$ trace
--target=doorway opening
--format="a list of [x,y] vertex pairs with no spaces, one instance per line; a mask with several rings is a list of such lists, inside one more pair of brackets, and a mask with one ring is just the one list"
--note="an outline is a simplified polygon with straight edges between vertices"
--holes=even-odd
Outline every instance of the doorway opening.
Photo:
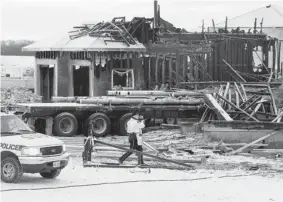
[[54,71],[54,65],[40,65],[39,70],[40,68],[40,94],[42,97],[42,101],[44,102],[48,102],[50,101],[52,96],[53,96]]
[[74,92],[74,96],[89,96],[89,66],[85,66],[73,65],[73,80]]

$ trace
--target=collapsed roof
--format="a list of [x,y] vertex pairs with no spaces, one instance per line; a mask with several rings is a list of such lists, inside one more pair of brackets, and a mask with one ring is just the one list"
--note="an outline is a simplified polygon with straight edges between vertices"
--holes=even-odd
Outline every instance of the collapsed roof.
[[113,18],[112,22],[102,22],[95,24],[85,24],[81,26],[74,27],[75,30],[71,31],[68,35],[58,38],[59,37],[52,38],[34,43],[23,48],[23,51],[86,51],[90,51],[105,52],[112,51],[135,52],[145,52],[146,50],[145,46],[141,43],[129,33],[125,26],[124,22],[116,22]]

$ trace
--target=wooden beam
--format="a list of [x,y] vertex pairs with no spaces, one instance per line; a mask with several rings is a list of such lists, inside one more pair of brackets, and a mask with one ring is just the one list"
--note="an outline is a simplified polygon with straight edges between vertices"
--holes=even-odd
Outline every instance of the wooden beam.
[[95,139],[94,141],[93,139],[94,143],[98,143],[104,145],[112,147],[126,151],[129,151],[139,155],[142,155],[150,157],[156,159],[160,160],[160,161],[172,163],[186,167],[190,169],[194,169],[194,166],[188,164],[182,163],[181,162],[169,159],[160,157],[158,156],[152,155],[144,152],[138,151],[134,149],[127,149],[123,147],[116,145],[100,141],[99,141]]
[[268,90],[270,94],[271,99],[272,99],[273,110],[274,110],[275,115],[278,115],[278,112],[274,97],[272,91],[271,87],[268,85]]
[[238,107],[240,106],[239,102],[240,104],[239,98],[239,94],[236,90],[235,92],[236,102],[237,107]]
[[172,85],[172,56],[170,53],[169,66],[169,74],[170,84],[170,88]]
[[[232,94],[231,89],[229,89],[228,94],[229,101],[232,102]],[[230,104],[228,107],[229,111],[231,108]]]
[[158,71],[159,67],[158,69],[159,65],[159,58],[157,53],[156,55],[155,68],[155,81],[157,85],[158,83],[158,79],[159,81],[158,76],[159,76]]
[[165,68],[166,62],[166,58],[164,55],[163,59],[162,68],[162,84],[165,84]]
[[245,111],[238,107],[234,104],[232,102],[228,102],[230,101],[228,100],[217,93],[218,96],[223,100],[229,104],[233,107],[240,111],[257,122],[261,122],[260,121],[253,117]]
[[234,86],[236,91],[243,102],[245,101],[243,96],[236,82],[234,82]]
[[152,82],[151,79],[151,56],[149,56],[149,58],[148,63],[149,61],[148,68],[148,84],[150,88]]
[[218,116],[218,117],[223,119],[227,121],[233,121],[233,120],[229,115],[220,105],[214,97],[210,94],[205,94],[204,97],[205,102]]
[[239,153],[243,151],[245,149],[252,146],[253,145],[258,143],[278,133],[279,132],[281,131],[274,131],[272,132],[271,132],[264,136],[244,146],[236,150],[231,152],[230,154],[234,155]]
[[240,85],[242,89],[244,98],[244,102],[245,101],[248,99],[247,96],[245,88],[243,84],[241,82]]
[[[246,119],[247,120],[249,120],[249,118],[253,117],[258,111],[260,108],[262,104],[261,102],[257,104],[257,105],[250,115],[251,116]],[[261,100],[262,101],[263,101],[262,97]]]
[[180,69],[179,71],[180,67],[180,53],[178,50],[176,53],[176,64],[175,62],[176,66],[176,80],[177,86],[179,83],[179,73]]

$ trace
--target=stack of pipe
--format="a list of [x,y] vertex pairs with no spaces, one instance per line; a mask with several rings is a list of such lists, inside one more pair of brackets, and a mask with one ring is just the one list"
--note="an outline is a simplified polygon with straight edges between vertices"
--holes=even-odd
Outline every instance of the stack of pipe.
[[82,104],[100,104],[107,105],[105,104],[120,105],[143,104],[146,105],[199,105],[203,103],[203,100],[200,98],[196,99],[192,98],[187,98],[179,99],[170,97],[162,98],[156,98],[158,97],[152,98],[127,98],[111,96],[107,96],[105,97],[94,97],[87,99],[81,99],[78,101]]
[[203,97],[203,94],[198,92],[190,91],[176,91],[172,92],[164,91],[108,91],[107,94],[109,96],[141,96],[141,97],[146,96],[150,96],[167,97],[169,96],[174,97],[186,96],[199,97]]

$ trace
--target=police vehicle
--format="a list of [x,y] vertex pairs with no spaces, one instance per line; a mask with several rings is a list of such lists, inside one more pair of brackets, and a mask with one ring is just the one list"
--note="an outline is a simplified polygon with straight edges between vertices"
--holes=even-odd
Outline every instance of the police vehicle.
[[38,133],[35,132],[17,116],[13,114],[4,113],[0,112],[1,122],[1,145],[0,149],[1,153],[1,180],[7,183],[15,183],[19,181],[24,173],[39,173],[42,177],[51,179],[56,177],[60,174],[61,170],[67,166],[70,155],[66,152],[66,148],[62,141],[56,138]]

